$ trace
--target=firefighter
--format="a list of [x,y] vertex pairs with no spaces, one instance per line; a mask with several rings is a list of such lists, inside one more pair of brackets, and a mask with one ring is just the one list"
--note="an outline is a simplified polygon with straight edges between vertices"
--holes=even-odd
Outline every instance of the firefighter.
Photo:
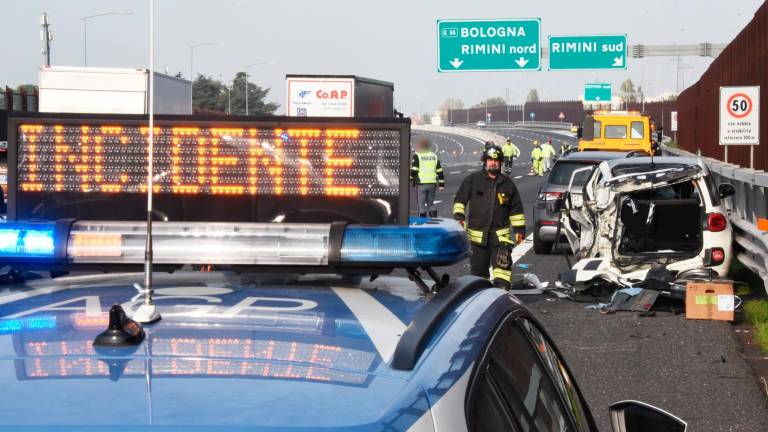
[[567,152],[572,148],[571,144],[567,141],[562,141],[562,143],[560,146],[560,154],[563,155]]
[[418,207],[420,217],[437,217],[437,211],[434,204],[435,196],[437,189],[444,190],[445,183],[443,170],[439,158],[431,149],[431,144],[427,138],[421,138],[415,143],[416,150],[412,158],[410,179],[412,184],[417,187]]
[[489,140],[488,140],[484,142],[483,153],[483,155],[486,151],[492,147],[496,146],[496,145],[493,141]]
[[533,147],[531,155],[532,161],[532,175],[543,176],[544,167],[543,164],[543,151],[538,141],[534,139],[533,143]]
[[521,243],[525,237],[525,218],[521,198],[515,185],[511,178],[500,172],[504,154],[499,146],[493,146],[483,153],[484,169],[465,177],[454,199],[453,213],[455,218],[466,228],[472,247],[472,254],[470,260],[472,275],[489,278],[489,267],[492,267],[492,281],[497,287],[509,288],[511,281],[511,272],[512,264],[511,253],[514,246]]
[[507,169],[511,169],[513,165],[513,160],[520,155],[520,151],[518,147],[512,143],[511,139],[507,137],[506,143],[502,146],[502,150],[504,158],[504,167]]

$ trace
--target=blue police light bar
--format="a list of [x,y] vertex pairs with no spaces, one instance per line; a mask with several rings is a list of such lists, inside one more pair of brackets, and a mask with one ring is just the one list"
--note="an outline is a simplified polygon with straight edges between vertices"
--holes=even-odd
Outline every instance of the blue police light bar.
[[54,258],[54,243],[55,223],[51,222],[30,222],[28,223],[0,224],[0,259],[5,258]]
[[345,229],[340,259],[342,263],[371,263],[404,264],[441,265],[454,263],[468,256],[469,244],[464,231],[456,221],[421,218],[411,218],[408,226],[394,226],[390,225],[374,226],[350,226]]
[[[347,267],[389,268],[449,265],[466,257],[469,252],[469,243],[461,226],[453,220],[412,218],[408,226],[392,225],[358,225],[278,223],[233,223],[157,222],[153,223],[153,251],[155,263],[173,265],[209,264],[239,266],[295,266],[340,269]],[[0,224],[0,264],[16,264],[43,269],[88,265],[108,270],[109,265],[143,264],[146,227],[143,222],[62,220],[54,222],[24,222]]]

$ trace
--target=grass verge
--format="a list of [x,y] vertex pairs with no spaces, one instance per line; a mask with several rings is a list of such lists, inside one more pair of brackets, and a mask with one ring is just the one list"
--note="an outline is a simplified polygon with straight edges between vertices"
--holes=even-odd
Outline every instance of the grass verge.
[[768,353],[768,322],[764,322],[759,324],[755,326],[755,340],[764,352]]
[[745,319],[754,326],[755,330],[754,336],[756,341],[764,352],[768,353],[768,299],[755,299],[747,301],[744,305],[744,309]]

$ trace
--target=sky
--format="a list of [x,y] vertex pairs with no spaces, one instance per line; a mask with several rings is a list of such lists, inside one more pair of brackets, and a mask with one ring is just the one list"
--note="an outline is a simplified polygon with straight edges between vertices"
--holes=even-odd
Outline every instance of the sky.
[[[728,43],[751,19],[763,0],[648,0],[637,2],[622,0],[496,0],[450,1],[420,0],[375,2],[368,0],[280,0],[155,0],[155,70],[190,75],[190,46],[212,41],[216,44],[194,50],[194,72],[228,80],[247,66],[254,82],[271,90],[268,100],[285,105],[285,74],[353,74],[395,83],[395,106],[404,113],[434,112],[447,97],[459,98],[469,106],[491,97],[509,97],[510,103],[521,103],[530,89],[537,88],[541,100],[577,100],[586,82],[611,82],[616,89],[627,77],[643,87],[649,97],[675,91],[678,77],[676,59],[665,57],[629,59],[626,71],[550,71],[526,72],[497,72],[437,73],[437,19],[542,18],[542,45],[548,35],[607,34],[628,34],[629,44],[669,44]],[[47,11],[53,34],[52,65],[83,66],[83,17],[106,12],[132,12],[128,15],[98,17],[87,21],[87,57],[89,66],[142,68],[149,65],[149,0],[3,0],[3,22],[0,26],[0,85],[36,84],[42,59],[39,20],[42,13]],[[686,56],[682,61],[685,87],[695,82],[713,59]]]

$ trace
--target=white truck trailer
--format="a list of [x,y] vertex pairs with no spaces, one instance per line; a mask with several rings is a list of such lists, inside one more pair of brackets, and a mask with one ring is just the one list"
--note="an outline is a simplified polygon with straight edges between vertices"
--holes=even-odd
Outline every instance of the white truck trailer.
[[[40,68],[39,93],[39,111],[57,113],[95,113],[148,114],[149,74],[148,69],[43,66]],[[154,106],[155,114],[192,114],[191,99],[191,82],[186,80],[154,72],[155,95]]]

